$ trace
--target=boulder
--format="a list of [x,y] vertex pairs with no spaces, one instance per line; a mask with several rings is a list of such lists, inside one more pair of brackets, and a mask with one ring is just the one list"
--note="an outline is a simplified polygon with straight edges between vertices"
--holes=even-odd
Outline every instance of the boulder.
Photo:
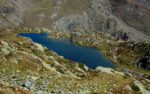
[[28,88],[26,89],[30,89],[34,88],[35,84],[34,80],[30,79],[26,79],[23,85],[23,87]]
[[86,71],[90,70],[89,69],[89,67],[85,65],[83,66]]
[[134,80],[134,85],[140,90],[141,94],[150,94],[150,91],[146,90],[141,82],[140,82],[136,80],[135,82]]
[[34,44],[36,45],[38,50],[40,51],[44,51],[45,50],[43,46],[37,43]]
[[97,66],[95,70],[98,71],[100,71],[111,74],[114,74],[114,69],[101,67],[102,66],[98,66],[98,68]]
[[1,51],[6,55],[10,54],[10,53],[9,49],[8,49],[4,47],[0,49],[2,50]]

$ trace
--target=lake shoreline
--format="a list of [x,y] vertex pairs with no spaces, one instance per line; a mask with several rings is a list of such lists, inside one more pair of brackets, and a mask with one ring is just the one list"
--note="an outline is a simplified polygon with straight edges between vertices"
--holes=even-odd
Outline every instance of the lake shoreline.
[[[32,33],[22,33],[20,34],[19,35],[19,36],[28,37],[34,42],[35,42],[47,47],[48,49],[53,51],[54,49],[54,53],[55,52],[67,59],[77,62],[84,64],[93,69],[94,69],[99,66],[106,67],[108,67],[109,69],[109,67],[114,69],[115,67],[115,65],[108,60],[106,60],[106,56],[105,58],[99,50],[88,47],[83,46],[79,46],[71,43],[70,40],[64,39],[66,40],[62,39],[64,40],[58,39],[60,40],[51,39],[47,36],[49,35],[45,33],[38,33],[40,34]],[[48,42],[48,40],[52,42],[50,43],[54,43],[55,47],[59,46],[61,47],[62,44],[64,47],[68,47],[66,46],[70,47],[70,49],[69,47],[70,51],[66,50],[69,48],[65,48],[65,50],[61,49],[62,51],[62,52],[58,52],[60,51],[59,49],[61,48],[58,48],[56,49],[52,47],[52,48],[48,45],[44,43],[45,44],[41,43],[41,41],[40,40],[36,40],[36,39],[32,37],[32,35],[36,36],[37,39],[37,37],[42,39],[44,38],[45,41]],[[63,51],[67,51],[65,52],[69,54],[71,53],[75,54],[75,56],[71,55],[68,55],[64,53]],[[92,56],[93,54],[94,56],[94,53],[96,53],[95,56],[95,58],[93,57],[94,59],[92,60]],[[86,56],[85,54],[82,56],[78,56],[83,53],[80,52],[86,53]],[[89,60],[82,60],[82,58],[87,59]],[[103,64],[104,61],[107,64],[101,65]],[[88,55],[91,50],[91,55]],[[98,62],[100,63],[95,65],[95,63],[96,63]],[[71,51],[75,49],[76,49],[75,51]],[[54,42],[58,42],[56,44]],[[104,59],[101,61],[99,60]],[[80,59],[77,58],[79,57]],[[94,63],[92,62],[93,61],[94,61]],[[90,62],[91,64],[88,63]],[[40,36],[41,34],[41,38]],[[90,58],[91,58],[91,59],[88,59]],[[100,64],[101,62],[102,64]],[[39,37],[38,36],[39,34]],[[59,44],[60,42],[60,45]],[[87,50],[84,50],[85,49]]]

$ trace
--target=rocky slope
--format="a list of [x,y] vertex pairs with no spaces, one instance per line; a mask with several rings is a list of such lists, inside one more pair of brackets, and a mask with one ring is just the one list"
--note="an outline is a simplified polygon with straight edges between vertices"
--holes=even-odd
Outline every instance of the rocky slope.
[[115,15],[121,19],[130,26],[135,28],[145,33],[146,34],[150,35],[150,26],[149,28],[150,20],[149,22],[150,16],[150,8],[149,4],[150,6],[150,1],[148,0],[110,0],[111,4],[112,2],[113,9],[113,11],[112,9],[114,15]]
[[[49,30],[58,31],[63,31],[80,32],[78,31],[87,32],[92,32],[92,33],[101,31],[107,33],[111,34],[117,38],[121,39],[124,34],[128,35],[128,38],[132,40],[144,40],[149,39],[149,20],[148,20],[150,15],[149,10],[149,1],[142,1],[135,2],[138,0],[122,0],[124,1],[116,0],[81,0],[83,1],[75,0],[73,1],[71,0],[21,0],[3,0],[0,2],[1,6],[0,8],[1,16],[1,22],[0,27],[18,26],[37,27],[45,27],[51,29]],[[131,12],[129,11],[129,12],[124,9],[128,8],[128,10],[132,10]],[[119,9],[120,9],[124,10],[120,13]],[[139,16],[142,15],[143,13],[143,16]],[[135,17],[140,17],[138,18]]]

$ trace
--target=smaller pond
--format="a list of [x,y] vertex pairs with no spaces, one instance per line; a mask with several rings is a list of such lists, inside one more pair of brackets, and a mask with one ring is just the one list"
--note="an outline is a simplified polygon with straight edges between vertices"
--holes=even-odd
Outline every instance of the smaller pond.
[[40,34],[30,33],[27,33],[23,34],[19,34],[19,36],[28,37],[32,39],[32,41],[33,41],[47,47],[48,49],[53,51],[67,59],[81,63],[85,64],[86,65],[91,68],[95,69],[98,66],[106,67],[115,68],[115,65],[103,56],[101,52],[95,49],[87,47],[79,46],[77,46],[71,43],[67,40],[57,40],[51,39],[47,37],[47,34],[42,34],[44,33]]

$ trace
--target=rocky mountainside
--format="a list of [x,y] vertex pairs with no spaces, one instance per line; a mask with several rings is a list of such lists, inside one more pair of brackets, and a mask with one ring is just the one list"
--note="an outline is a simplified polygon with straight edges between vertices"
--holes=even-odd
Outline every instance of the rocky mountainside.
[[148,0],[110,0],[110,3],[111,1],[113,7],[112,11],[114,15],[115,15],[121,19],[127,24],[132,27],[136,28],[136,29],[141,31],[145,33],[146,34],[150,35],[150,28],[149,26],[150,22],[149,18],[150,20],[150,1]]
[[1,0],[0,15],[1,19],[0,22],[0,26],[1,28],[15,26],[39,27],[43,27],[48,28],[53,31],[57,31],[80,32],[97,32],[101,31],[107,33],[108,33],[118,38],[122,39],[122,38],[126,33],[128,35],[129,39],[134,40],[145,40],[149,39],[149,27],[150,21],[148,20],[150,16],[149,8],[149,4],[150,4],[148,0],[81,0],[73,0],[75,1],[69,0]]

